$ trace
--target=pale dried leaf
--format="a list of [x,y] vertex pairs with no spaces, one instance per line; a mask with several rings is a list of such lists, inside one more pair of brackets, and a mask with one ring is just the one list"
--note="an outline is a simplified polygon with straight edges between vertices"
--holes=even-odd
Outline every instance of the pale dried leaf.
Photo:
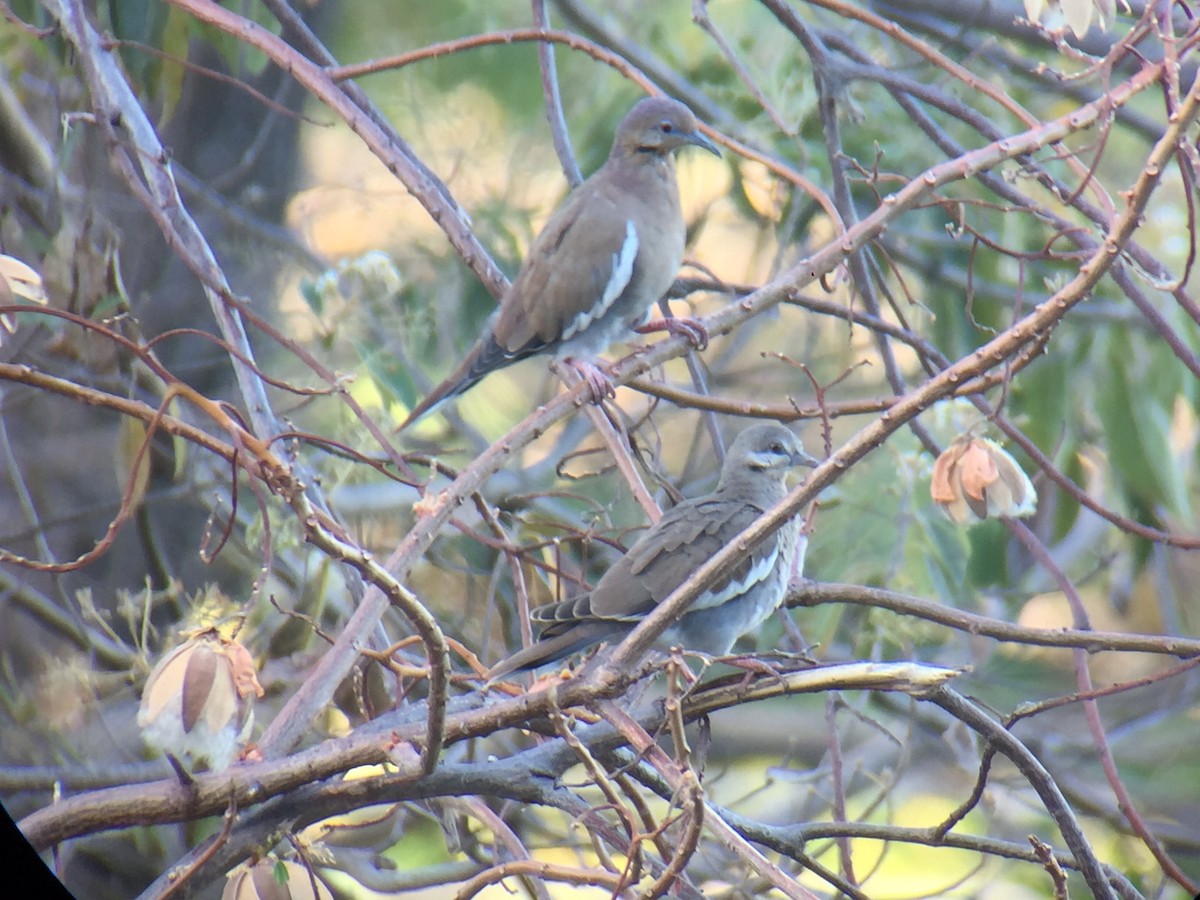
[[175,648],[155,665],[146,681],[137,718],[139,726],[144,727],[159,717],[167,705],[182,693],[182,687],[186,671],[187,657],[184,652],[190,649],[188,643]]
[[[15,297],[7,280],[0,277],[0,305],[11,305],[15,303]],[[7,314],[0,314],[0,325],[11,334],[15,332],[16,328],[16,322],[14,318]]]
[[132,479],[131,500],[132,509],[140,507],[145,498],[150,472],[150,452],[148,447],[142,452],[142,448],[146,441],[147,430],[141,421],[130,417],[125,417],[120,422],[117,435],[117,444],[114,461],[117,481],[123,490]]
[[205,710],[205,717],[210,729],[214,734],[223,729],[227,730],[241,741],[247,736],[244,730],[252,718],[253,708],[247,703],[243,703],[238,696],[227,659],[221,655],[221,664],[217,668],[211,696]]
[[290,877],[286,883],[280,883],[277,879],[274,870],[278,864],[268,859],[257,865],[252,869],[250,879],[253,886],[253,892],[247,895],[247,900],[293,900],[290,888]]
[[960,480],[962,491],[968,499],[978,502],[985,501],[988,488],[999,479],[999,472],[986,444],[976,439],[969,443],[960,463]]
[[41,276],[33,269],[22,261],[10,256],[0,254],[0,276],[14,294],[41,305],[46,305],[47,300]]
[[255,664],[252,656],[245,646],[236,641],[229,641],[224,644],[224,651],[229,660],[233,680],[239,697],[244,698],[252,694],[257,697],[262,697],[265,692],[257,678]]
[[[187,660],[186,671],[182,687],[182,718],[184,731],[190,733],[200,719],[202,714],[206,712],[210,727],[214,725],[211,706],[213,702],[214,684],[218,676],[219,658],[205,643],[196,643],[192,647]],[[217,721],[211,731],[217,731],[228,719],[226,716],[225,720]]]
[[235,870],[230,876],[221,895],[221,900],[332,900],[333,895],[320,879],[314,877],[304,865],[291,861],[280,861],[272,857],[267,857],[248,867]]
[[1082,38],[1088,31],[1095,9],[1095,0],[1061,0],[1061,5],[1064,17],[1068,25],[1077,38]]
[[930,485],[931,499],[938,504],[949,504],[954,502],[958,496],[954,484],[955,470],[964,448],[956,442],[940,454],[934,464]]
[[951,520],[958,524],[998,517],[1031,515],[1036,509],[1036,493],[1030,481],[1013,458],[997,443],[985,438],[962,436],[955,440],[935,461],[930,486],[931,497]]
[[334,846],[367,848],[376,847],[392,840],[398,829],[404,828],[401,804],[385,804],[354,809],[344,814],[328,818],[316,823],[304,831],[303,838],[312,841],[320,841]]
[[1035,23],[1039,22],[1041,17],[1047,6],[1047,0],[1024,0],[1024,6],[1027,18],[1031,21]]
[[1006,502],[993,514],[1014,517],[1021,517],[1033,514],[1036,510],[1037,493],[1031,481],[1012,456],[996,443],[987,441],[993,459],[999,474],[999,483],[1004,486]]

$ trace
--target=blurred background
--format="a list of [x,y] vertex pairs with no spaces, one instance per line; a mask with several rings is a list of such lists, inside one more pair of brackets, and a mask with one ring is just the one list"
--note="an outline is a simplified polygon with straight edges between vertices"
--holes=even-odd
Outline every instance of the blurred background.
[[[1111,17],[1109,4],[751,2],[648,2],[549,2],[550,25],[578,38],[553,53],[567,136],[585,176],[606,158],[615,125],[651,81],[727,138],[722,159],[684,151],[677,166],[689,242],[672,313],[700,317],[722,310],[840,239],[832,207],[850,227],[926,170],[1109,97],[1100,125],[930,191],[842,268],[617,393],[609,414],[627,432],[638,471],[661,506],[712,489],[724,445],[755,416],[792,422],[809,451],[823,459],[908,391],[994,338],[1070,283],[1123,205],[1195,78],[1193,22],[1135,4]],[[1122,687],[1098,703],[1108,751],[1141,819],[1134,824],[1118,803],[1081,703],[1054,704],[1012,726],[1069,801],[1097,855],[1146,897],[1190,897],[1200,873],[1200,765],[1195,752],[1198,679],[1183,660],[1197,655],[1196,461],[1199,313],[1194,301],[1196,127],[1192,124],[1116,266],[1028,353],[1013,354],[974,395],[940,401],[848,469],[819,499],[803,575],[819,584],[875,587],[1030,629],[1079,628],[1164,636],[1148,653],[1096,641],[1092,655],[977,635],[880,602],[843,603],[831,592],[774,620],[742,650],[806,652],[819,662],[912,660],[969,670],[954,687],[1000,717],[1080,691],[1083,666],[1095,688]],[[50,806],[54,795],[172,777],[161,755],[144,746],[134,718],[149,668],[191,630],[235,622],[260,671],[256,735],[296,690],[353,612],[362,585],[309,543],[289,510],[203,448],[146,427],[81,391],[162,405],[170,377],[233,410],[248,407],[200,281],[112,159],[137,159],[115,114],[116,148],[97,125],[86,62],[60,24],[59,5],[14,0],[0,29],[0,252],[36,269],[54,317],[31,305],[1,334],[0,541],[0,795],[14,820]],[[203,2],[96,0],[84,9],[161,138],[182,198],[238,299],[280,433],[273,449],[315,487],[352,542],[383,559],[415,528],[419,506],[563,386],[540,358],[505,369],[399,438],[393,426],[462,357],[496,304],[482,265],[453,249],[446,230],[344,119],[247,41],[201,21]],[[954,830],[980,843],[919,839],[973,794],[986,746],[959,721],[904,695],[860,691],[785,697],[715,712],[703,762],[706,796],[765,828],[814,825],[810,842],[772,856],[806,891],[837,893],[800,860],[815,860],[868,897],[1055,897],[1047,869],[1004,853],[1034,835],[1062,850],[1061,836],[1024,775],[997,756],[976,804]],[[311,59],[296,22],[303,18],[340,64],[389,59],[451,41],[445,52],[354,78],[376,111],[444,187],[473,234],[509,278],[569,186],[552,140],[535,41],[471,39],[531,27],[539,2],[272,2],[230,7]],[[579,413],[547,427],[480,488],[492,521],[467,502],[404,580],[446,632],[489,664],[520,645],[519,605],[562,598],[595,581],[648,521],[589,418]],[[381,853],[397,868],[379,893],[448,898],[503,856],[489,812],[504,817],[539,861],[599,866],[589,838],[559,811],[453,798],[397,804]],[[77,897],[133,897],[221,823],[213,819],[92,833],[61,846],[51,864]],[[964,433],[1000,442],[1037,488],[1036,513],[1024,521],[952,522],[929,496],[934,458]],[[363,658],[305,739],[309,745],[425,695],[422,681]],[[677,890],[712,896],[779,896],[707,833]],[[447,761],[474,762],[529,746],[530,737],[510,731],[446,748]],[[336,864],[319,869],[339,896],[376,896]],[[378,652],[413,632],[394,610],[370,636]],[[1178,55],[1174,75],[1122,92],[1165,53]],[[228,441],[214,423],[177,398],[166,410]],[[606,887],[550,883],[550,896],[604,896]],[[514,876],[483,896],[546,890]],[[16,370],[24,365],[75,386],[55,391]],[[401,472],[378,435],[391,439],[413,471]]]

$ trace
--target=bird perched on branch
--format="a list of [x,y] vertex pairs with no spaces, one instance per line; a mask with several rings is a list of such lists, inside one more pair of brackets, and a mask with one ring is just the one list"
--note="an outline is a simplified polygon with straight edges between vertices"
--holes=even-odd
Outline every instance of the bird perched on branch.
[[[816,466],[819,462],[804,452],[799,439],[777,422],[749,426],[733,441],[714,493],[682,502],[663,515],[599,581],[590,593],[535,609],[530,616],[541,631],[535,643],[498,663],[487,673],[490,681],[519,670],[536,668],[603,641],[616,641],[629,632],[704,563],[786,495],[785,476],[796,465]],[[700,595],[658,639],[659,646],[676,646],[713,655],[727,654],[739,636],[759,626],[782,602],[800,540],[800,523],[793,517]]]
[[414,408],[397,430],[402,430],[449,399],[465,391],[489,373],[535,354],[550,354],[572,366],[589,383],[596,401],[613,394],[612,382],[590,360],[632,329],[683,332],[699,347],[708,341],[701,325],[686,319],[646,320],[649,309],[667,292],[681,264],[686,239],[672,154],[689,143],[720,155],[716,146],[700,130],[696,119],[686,107],[670,98],[650,97],[637,102],[619,125],[607,162],[569,196],[535,239],[528,256],[482,336],[455,371]]

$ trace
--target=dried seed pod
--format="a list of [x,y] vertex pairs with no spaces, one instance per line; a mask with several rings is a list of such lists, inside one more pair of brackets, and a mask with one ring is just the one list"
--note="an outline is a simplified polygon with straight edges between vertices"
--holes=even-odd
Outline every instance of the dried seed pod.
[[262,696],[263,690],[257,679],[253,659],[243,645],[209,631],[192,637],[162,658],[149,675],[144,689],[137,720],[146,741],[154,747],[195,764],[205,761],[214,772],[226,768],[245,744],[252,724],[254,698]]
[[248,866],[240,866],[229,874],[220,900],[333,900],[333,895],[327,886],[303,865],[293,861],[282,861],[268,857]]
[[1021,517],[1030,515],[1035,511],[1037,496],[1033,485],[1012,456],[995,442],[985,438],[961,435],[935,461],[930,485],[931,497],[954,522],[961,524],[995,517]]

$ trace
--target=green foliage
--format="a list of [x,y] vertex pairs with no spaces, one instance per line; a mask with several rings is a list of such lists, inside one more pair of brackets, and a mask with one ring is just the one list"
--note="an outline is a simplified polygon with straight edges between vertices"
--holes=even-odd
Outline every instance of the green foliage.
[[857,478],[841,481],[831,502],[824,500],[809,552],[809,575],[819,580],[873,584],[934,598],[961,607],[970,607],[974,579],[969,579],[972,546],[967,541],[967,530],[953,523],[929,500],[927,458],[917,451],[915,439],[908,432],[894,436],[887,447],[856,467]]
[[[96,12],[107,20],[109,29],[118,42],[122,64],[135,86],[150,100],[159,106],[161,119],[169,119],[179,100],[184,78],[188,70],[184,63],[192,56],[191,44],[196,41],[209,45],[219,53],[227,72],[240,77],[251,77],[262,72],[268,62],[267,56],[237,37],[198,21],[183,10],[159,0],[102,0]],[[258,1],[240,5],[237,11],[268,31],[279,33],[278,23]]]
[[[161,35],[161,46],[168,59],[182,60],[187,58],[190,42],[198,31],[194,26],[194,20],[177,7],[171,6],[168,10]],[[158,75],[161,93],[162,113],[164,119],[168,119],[175,110],[180,99],[185,71],[182,65],[168,63],[163,65]]]
[[940,509],[936,508],[922,496],[914,508],[913,527],[908,530],[904,547],[905,555],[904,562],[898,571],[897,587],[921,596],[930,596],[960,608],[970,606],[973,592],[967,580],[968,566],[968,548],[965,529],[949,521]]
[[[142,752],[110,725],[130,720],[138,658],[127,635],[164,634],[184,620],[195,586],[211,578],[243,613],[268,689],[258,722],[270,722],[357,617],[354,577],[311,539],[324,517],[296,515],[300,504],[249,459],[257,445],[212,413],[238,414],[258,434],[224,353],[236,337],[203,346],[219,359],[215,376],[156,337],[168,327],[212,328],[193,270],[162,247],[158,222],[124,230],[144,206],[108,169],[103,136],[86,117],[82,67],[59,33],[35,37],[15,27],[0,37],[15,92],[55,158],[54,180],[0,210],[4,251],[58,262],[56,302],[128,328],[132,344],[108,347],[69,322],[26,311],[6,352],[27,369],[118,396],[101,415],[122,421],[127,400],[158,403],[165,382],[135,357],[139,339],[213,403],[165,407],[238,451],[236,493],[228,461],[202,446],[142,497],[142,508],[98,562],[64,577],[89,579],[87,592],[60,611],[43,571],[5,569],[4,594],[16,612],[0,631],[34,622],[0,650],[3,764],[44,764],[44,750],[103,769]],[[274,164],[303,145],[309,175],[268,188],[295,201],[274,237],[297,253],[278,268],[245,232],[258,207],[224,185],[182,183],[184,199],[246,306],[284,337],[249,329],[280,423],[378,458],[380,449],[296,347],[336,373],[386,433],[391,409],[419,399],[417,367],[432,381],[452,369],[496,305],[426,212],[355,143],[353,128],[312,100],[304,115],[264,131],[260,146],[225,144],[256,126],[196,137],[198,153],[235,161],[252,149]],[[503,469],[460,496],[442,474],[416,487],[298,441],[269,444],[307,492],[328,502],[335,539],[380,561],[413,534],[424,551],[398,563],[399,576],[449,636],[494,659],[498,638],[516,643],[514,563],[536,603],[578,574],[594,583],[620,552],[595,535],[628,545],[647,518],[607,451],[571,455],[601,443],[580,413],[511,451]],[[935,376],[941,359],[962,360],[1070,281],[1080,263],[1075,233],[968,178],[936,189],[867,241],[884,316],[937,349],[929,358],[895,340],[896,368],[881,365],[879,335],[791,307],[737,327],[697,355],[722,399],[812,403],[810,385],[775,354],[806,363],[830,404],[872,404],[831,419],[835,449],[893,396]],[[1112,277],[1047,333],[1041,357],[982,395],[1098,503],[1157,527],[1193,531],[1199,381]],[[972,792],[984,743],[915,696],[846,690],[738,709],[733,739],[693,744],[694,785],[729,788],[735,810],[760,801],[762,823],[830,820],[832,796],[844,789],[849,819],[926,828]],[[1003,522],[955,525],[929,500],[930,454],[909,430],[898,431],[845,471],[821,499],[806,568],[814,580],[877,585],[954,607],[1054,629],[1065,619],[1053,575],[1030,563]],[[534,43],[471,48],[361,79],[389,121],[471,215],[470,227],[511,276],[549,206],[564,192],[547,125]],[[415,816],[386,855],[402,869],[496,861],[497,834],[512,864],[523,840],[537,863],[593,864],[582,828],[683,834],[691,810],[658,758],[590,745],[592,761],[620,779],[614,799],[599,794],[591,768],[530,778],[525,790],[583,802],[580,818],[471,794],[491,759],[555,741],[601,708],[532,720],[534,739],[512,727],[468,743],[453,728],[438,767],[459,766],[440,820]],[[704,96],[711,123],[830,190],[833,168],[809,59],[801,42],[756,0],[723,0],[706,8],[784,127],[779,127],[711,36],[688,24],[689,4],[615,0],[595,7],[614,52],[630,47]],[[946,100],[912,97],[945,134],[972,151],[1030,125],[984,93],[1001,90],[1044,122],[1080,105],[1066,88],[1105,92],[1129,76],[1116,64],[1085,80],[1054,47],[956,24],[954,40],[920,30],[921,39],[971,68],[979,83],[964,83],[884,30],[812,5],[791,4],[836,60],[873,60]],[[794,615],[825,661],[925,659],[975,668],[952,685],[998,715],[1078,689],[1072,651],[1015,646],[883,609],[830,603]],[[44,541],[60,559],[97,545],[122,498],[95,485],[111,478],[112,423],[76,433],[76,416],[28,402],[25,382],[5,392],[5,479],[31,496],[1,500],[15,540]],[[1043,496],[1032,530],[1080,588],[1098,630],[1194,632],[1191,558],[1105,524],[1013,450]],[[696,207],[688,251],[724,279],[763,282],[838,238],[815,201],[758,162],[730,153],[682,191]],[[1095,683],[1142,685],[1100,699],[1121,776],[1152,823],[1193,821],[1199,788],[1186,679],[1154,680],[1177,661],[1148,654],[1089,653]],[[121,62],[153,123],[180,114],[182,81],[212,77],[180,63],[191,56],[246,81],[266,71],[262,53],[161,0],[97,0],[87,13],[117,39]],[[831,94],[859,215],[950,155],[873,79],[849,79]],[[1121,207],[1154,139],[1113,116],[1106,125],[990,169],[1019,193],[1097,238],[1108,226],[1072,206],[1072,190],[1093,193],[1065,158],[1074,149],[1094,186]],[[322,35],[342,62],[384,58],[442,41],[530,25],[529,4],[403,1],[339,5]],[[1103,860],[1158,894],[1162,872],[1139,845],[1077,801],[1112,804],[1075,702],[1013,728],[1064,784]],[[642,89],[586,52],[555,47],[568,130],[585,174],[605,159],[614,122]],[[331,683],[305,685],[352,727],[392,704],[421,723],[430,686],[420,646],[409,643]],[[686,491],[698,486],[685,472],[712,470],[698,411],[621,391],[613,415]],[[129,299],[99,290],[78,301],[79,245],[29,223],[45,196],[69,198],[55,214],[111,222],[132,280]],[[1062,842],[1026,779],[1000,761],[962,833]],[[963,852],[857,839],[848,845],[866,894],[942,890],[942,862]],[[499,434],[549,392],[542,363],[499,372],[462,399],[457,412],[485,438]],[[1157,193],[1136,238],[1175,275],[1187,271],[1195,226],[1180,176]],[[740,860],[716,852],[709,809],[687,875],[699,892],[762,889]],[[957,894],[1047,889],[1045,869],[970,856]],[[472,443],[441,420],[395,438],[396,447],[470,466]],[[1200,350],[1200,326],[1124,252],[1117,258],[1140,283],[1180,346]],[[920,420],[942,447],[966,430],[1000,437],[966,400],[923,409]],[[358,241],[388,258],[379,290],[343,291],[339,256]],[[451,718],[467,707],[475,728],[505,702],[503,687],[480,697],[478,682],[456,677],[449,690]],[[412,624],[394,610],[355,637],[354,651],[412,637]],[[180,578],[179,600],[152,603],[129,591],[153,569]],[[1171,124],[1159,91],[1135,106],[1159,131]],[[53,25],[38,0],[14,0],[9,8],[35,26]],[[823,281],[836,301],[862,310],[862,285]],[[454,518],[423,545],[419,527],[442,501]],[[498,508],[507,546],[501,549],[471,501]],[[782,802],[767,765],[782,758],[796,790]],[[738,302],[716,291],[688,298],[702,314]],[[226,7],[278,32],[260,1]],[[839,846],[811,840],[813,856],[837,869]],[[388,786],[415,806],[429,779]],[[1067,183],[1052,192],[1031,175],[1040,164]],[[172,827],[158,857],[197,835]],[[100,447],[101,478],[74,451]],[[661,371],[668,384],[689,386],[677,360]],[[200,555],[225,539],[219,575]],[[782,643],[774,621],[746,642]],[[831,781],[836,735],[846,785]],[[319,391],[301,396],[274,387],[283,381]],[[1190,844],[1169,847],[1194,870]],[[720,414],[727,436],[745,423]],[[249,817],[271,810],[249,797]],[[647,839],[640,851],[669,858]],[[196,532],[175,529],[191,514]]]
[[410,410],[420,400],[420,394],[413,381],[409,369],[377,344],[355,339],[353,343],[364,366],[377,387],[389,403],[398,403]]
[[141,47],[122,47],[122,60],[125,68],[139,86],[148,87],[153,83],[161,67],[161,60],[156,56],[146,53],[144,48],[156,48],[160,46],[167,20],[169,7],[158,0],[107,0],[108,14],[114,35],[122,40],[142,45]]
[[1008,550],[1011,538],[1007,529],[1002,523],[994,520],[977,524],[968,531],[970,553],[967,574],[970,583],[979,587],[1010,587],[1008,560]]
[[1162,352],[1149,353],[1128,335],[1113,330],[1099,341],[1101,354],[1097,372],[1096,410],[1104,426],[1108,453],[1121,487],[1150,523],[1156,520],[1153,510],[1160,505],[1176,515],[1190,518],[1190,506],[1185,475],[1169,443],[1171,417],[1175,401],[1181,390],[1182,368],[1176,359]]
[[[1042,356],[1026,367],[1012,383],[1011,404],[1013,415],[1019,418],[1024,432],[1044,453],[1053,454],[1066,437],[1069,441],[1078,431],[1080,423],[1073,421],[1074,409],[1071,392],[1064,389],[1072,373],[1085,355],[1086,343],[1074,340],[1072,334],[1061,334],[1061,345],[1055,354]],[[1058,458],[1064,458],[1065,454],[1059,453]]]

